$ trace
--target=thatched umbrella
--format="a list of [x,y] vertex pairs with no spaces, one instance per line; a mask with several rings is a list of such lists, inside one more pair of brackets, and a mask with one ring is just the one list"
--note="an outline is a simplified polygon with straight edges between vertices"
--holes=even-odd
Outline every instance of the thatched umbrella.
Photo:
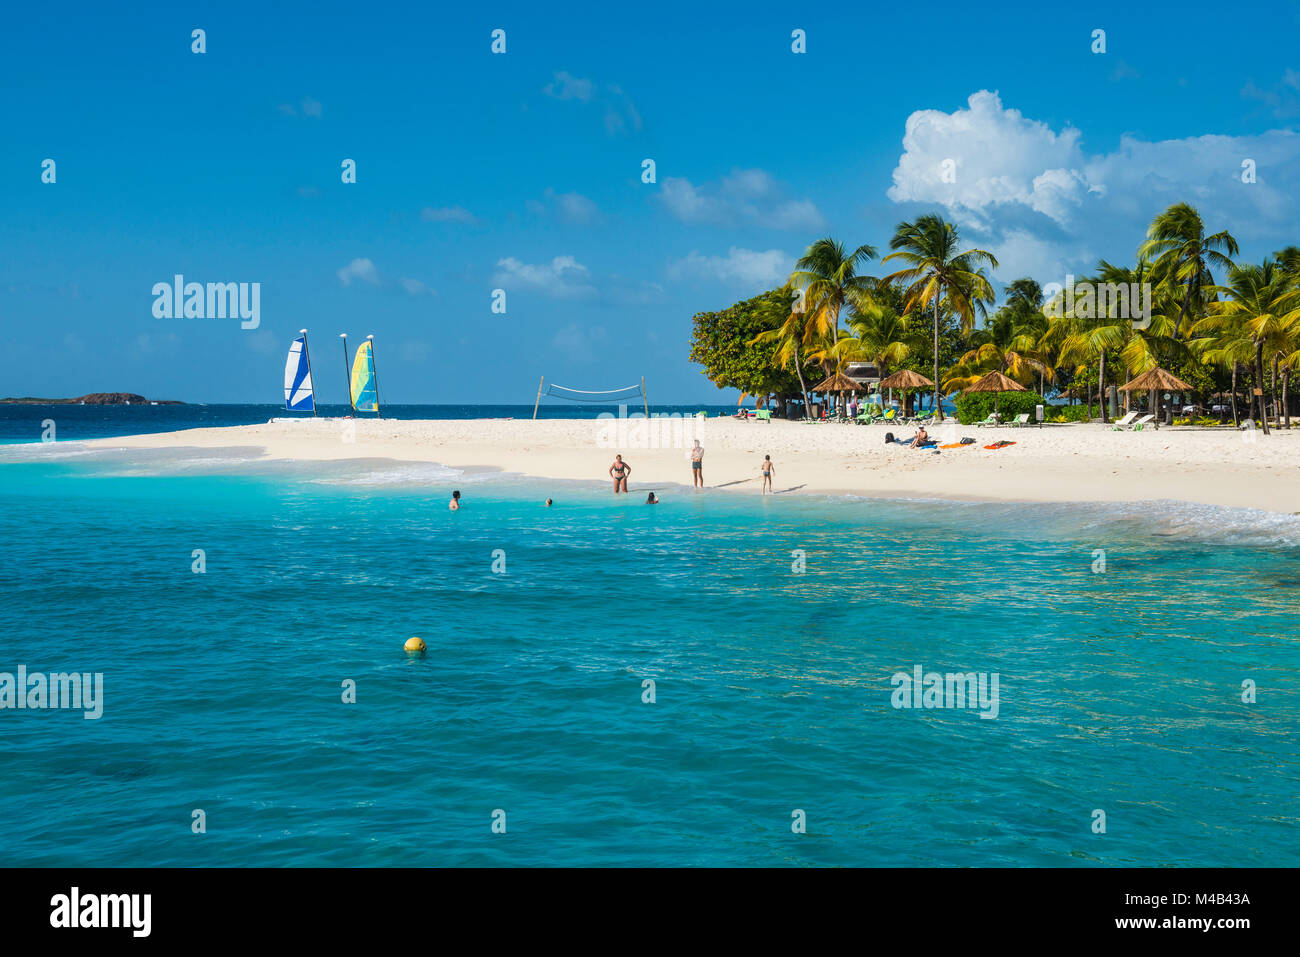
[[962,391],[969,393],[995,393],[995,404],[994,411],[996,414],[998,402],[997,395],[1004,392],[1028,391],[1024,386],[998,371],[991,371],[975,383]]
[[826,393],[830,392],[839,393],[850,391],[863,391],[863,387],[854,380],[841,372],[838,372],[812,387],[810,391]]
[[1120,391],[1132,392],[1137,391],[1151,391],[1151,410],[1158,420],[1159,414],[1158,392],[1163,391],[1186,393],[1194,391],[1194,387],[1161,367],[1156,368],[1142,374],[1120,387]]
[[886,389],[900,389],[898,390],[928,388],[934,385],[933,381],[918,373],[911,370],[903,369],[887,377],[879,383],[879,387],[882,391]]

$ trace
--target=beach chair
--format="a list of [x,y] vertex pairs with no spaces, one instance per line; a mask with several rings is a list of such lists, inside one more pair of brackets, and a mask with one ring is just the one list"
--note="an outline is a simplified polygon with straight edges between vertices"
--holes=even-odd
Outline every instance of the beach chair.
[[764,421],[770,424],[771,418],[771,410],[765,409],[755,410],[754,418],[759,421]]
[[1155,422],[1156,416],[1153,414],[1147,414],[1140,417],[1129,426],[1129,431],[1142,431],[1146,426]]
[[1127,429],[1139,416],[1139,412],[1133,411],[1127,414],[1113,424],[1112,430],[1117,431],[1122,431]]
[[1000,418],[998,413],[991,413],[984,419],[974,424],[978,427],[991,426],[996,426],[1000,424]]
[[1012,420],[1005,424],[1009,427],[1018,427],[1027,426],[1029,421],[1029,413],[1023,413],[1018,415]]

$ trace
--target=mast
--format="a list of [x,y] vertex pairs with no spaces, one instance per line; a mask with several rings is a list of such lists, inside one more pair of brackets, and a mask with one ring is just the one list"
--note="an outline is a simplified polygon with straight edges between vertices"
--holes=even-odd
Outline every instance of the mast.
[[317,408],[318,404],[316,400],[314,386],[314,377],[312,377],[311,364],[306,335],[308,329],[301,329],[300,332],[303,338],[303,349],[308,367],[308,376],[313,384],[313,417],[317,416]]
[[533,419],[536,420],[544,381],[544,375],[539,381],[539,388],[534,410]]
[[351,377],[347,346],[347,334],[343,332],[340,336],[343,345],[345,364],[345,376],[346,394],[350,408],[354,408],[352,403],[351,388]]

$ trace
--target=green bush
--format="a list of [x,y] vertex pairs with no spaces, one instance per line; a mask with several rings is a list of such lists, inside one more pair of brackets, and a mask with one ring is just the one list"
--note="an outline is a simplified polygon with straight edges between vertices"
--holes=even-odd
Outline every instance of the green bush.
[[961,424],[968,425],[984,420],[994,409],[996,400],[997,411],[1004,421],[1024,413],[1028,413],[1032,422],[1035,414],[1035,407],[1039,404],[1045,404],[1045,417],[1049,414],[1050,409],[1041,395],[1033,392],[1012,392],[999,394],[989,393],[961,393],[955,403],[958,419]]
[[1087,422],[1100,414],[1099,408],[1088,405],[1068,405],[1064,406],[1050,406],[1045,411],[1045,415],[1048,421],[1063,423]]

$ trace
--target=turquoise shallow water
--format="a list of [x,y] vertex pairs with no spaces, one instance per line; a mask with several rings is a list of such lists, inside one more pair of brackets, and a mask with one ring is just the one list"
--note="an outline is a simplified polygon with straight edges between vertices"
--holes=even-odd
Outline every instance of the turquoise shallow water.
[[[387,463],[272,467],[242,478],[213,454],[51,456],[12,448],[0,470],[1,670],[104,672],[105,714],[0,710],[0,865],[1298,865],[1300,658],[1295,625],[1300,589],[1300,524],[1296,518],[1178,506],[1025,506],[746,496],[668,488],[656,509],[597,488]],[[984,721],[971,709],[894,709],[890,676],[920,664],[925,670],[999,673],[999,717]],[[407,657],[401,645],[412,634],[428,641],[425,657]],[[466,493],[460,514],[444,508],[453,485]],[[207,812],[207,834],[191,834],[192,809]],[[793,810],[807,813],[807,834],[791,833]],[[1106,834],[1091,833],[1094,808],[1106,811]],[[206,550],[206,574],[191,571],[193,549]],[[341,702],[343,680],[356,681],[357,703]],[[493,810],[506,811],[507,833],[491,832]],[[1258,683],[1256,703],[1241,702],[1243,680]],[[642,680],[656,681],[656,702],[642,703]],[[1094,549],[1106,549],[1106,572],[1093,573]],[[492,573],[495,549],[505,550],[506,574]],[[791,571],[794,549],[806,553],[804,574]]]

